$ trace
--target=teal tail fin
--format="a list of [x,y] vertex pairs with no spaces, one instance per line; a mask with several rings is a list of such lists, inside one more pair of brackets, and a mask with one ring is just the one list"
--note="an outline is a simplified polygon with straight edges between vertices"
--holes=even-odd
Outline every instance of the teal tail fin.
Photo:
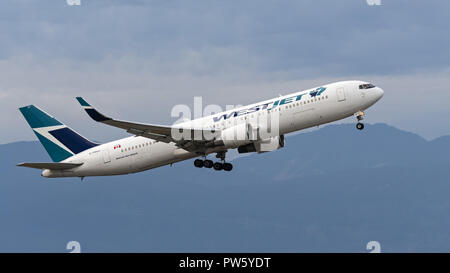
[[33,105],[28,105],[19,109],[26,120],[54,162],[60,162],[76,154],[93,147],[97,146],[98,144],[90,141],[80,135],[71,129],[37,107]]

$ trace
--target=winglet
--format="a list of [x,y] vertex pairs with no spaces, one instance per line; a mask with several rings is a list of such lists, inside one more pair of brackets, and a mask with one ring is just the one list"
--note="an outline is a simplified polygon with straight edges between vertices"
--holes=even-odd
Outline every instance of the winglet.
[[91,105],[86,102],[82,97],[76,97],[76,98],[81,105],[81,106],[86,107],[91,107]]
[[99,112],[94,108],[85,100],[81,97],[76,97],[77,100],[91,118],[98,122],[103,122],[109,120],[111,120],[112,119],[104,115]]

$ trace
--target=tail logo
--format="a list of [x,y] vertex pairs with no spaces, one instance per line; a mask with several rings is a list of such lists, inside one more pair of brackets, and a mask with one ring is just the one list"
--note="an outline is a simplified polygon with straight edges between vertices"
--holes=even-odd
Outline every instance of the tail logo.
[[20,110],[26,120],[54,162],[60,162],[72,156],[90,148],[97,146],[98,144],[92,142],[83,137],[42,110],[32,105],[31,105],[20,108]]

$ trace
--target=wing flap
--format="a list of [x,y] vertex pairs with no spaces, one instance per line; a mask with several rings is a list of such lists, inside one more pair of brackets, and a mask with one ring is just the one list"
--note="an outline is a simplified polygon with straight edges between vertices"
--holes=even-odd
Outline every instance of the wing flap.
[[74,168],[82,165],[84,163],[41,163],[37,162],[39,163],[23,163],[17,164],[17,166],[24,167],[39,169],[61,170],[66,170]]

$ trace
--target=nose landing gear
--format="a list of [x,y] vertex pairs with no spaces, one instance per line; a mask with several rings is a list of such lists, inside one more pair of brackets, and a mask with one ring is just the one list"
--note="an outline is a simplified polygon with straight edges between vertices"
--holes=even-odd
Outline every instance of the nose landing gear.
[[364,117],[364,113],[363,111],[359,111],[359,112],[355,114],[358,121],[357,125],[356,123],[356,128],[359,130],[363,130],[364,128],[364,124],[360,121],[362,121]]
[[357,122],[356,127],[358,130],[363,130],[364,128],[364,124],[362,123],[358,123]]

